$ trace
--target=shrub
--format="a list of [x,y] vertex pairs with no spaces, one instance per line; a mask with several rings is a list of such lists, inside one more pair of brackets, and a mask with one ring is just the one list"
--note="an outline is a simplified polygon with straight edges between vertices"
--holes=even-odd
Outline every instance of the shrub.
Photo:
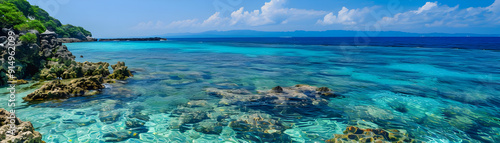
[[41,33],[45,32],[46,28],[45,27],[40,21],[36,20],[33,20],[28,22],[29,29],[34,29]]
[[19,38],[22,42],[29,43],[35,43],[37,42],[37,38],[36,34],[30,33],[26,33],[26,34],[19,37]]

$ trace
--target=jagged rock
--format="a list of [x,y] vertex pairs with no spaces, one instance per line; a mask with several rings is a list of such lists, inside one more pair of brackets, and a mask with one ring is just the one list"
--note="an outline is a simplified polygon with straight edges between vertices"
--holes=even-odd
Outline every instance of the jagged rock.
[[126,68],[128,68],[127,65],[126,67],[124,62],[119,62],[116,64],[111,66],[113,70],[113,72],[110,76],[109,74],[109,78],[113,79],[124,80],[131,76],[133,76],[131,72]]
[[65,84],[58,80],[53,81],[44,85],[39,89],[23,98],[25,101],[42,100],[63,99],[71,97],[82,96],[86,96],[87,90],[96,90],[104,88],[104,85],[102,85],[104,81],[102,76],[94,76],[85,78],[72,80],[69,84]]
[[14,118],[17,130],[15,130],[14,135],[7,135],[7,133],[10,128],[9,121],[10,123],[9,115],[10,117],[11,113],[2,108],[0,108],[0,142],[5,143],[9,142],[16,143],[42,143],[42,136],[39,132],[35,131],[33,125],[28,121],[22,121],[18,118]]
[[40,35],[40,44],[42,56],[44,58],[61,59],[61,63],[68,60],[73,62],[75,58],[72,54],[67,48],[67,47],[57,40],[57,35],[55,32],[47,31],[41,34]]
[[108,67],[109,67],[109,63],[103,62],[91,63],[93,62],[82,62],[84,63],[77,62],[73,62],[75,63],[67,64],[69,65],[56,63],[50,65],[51,67],[42,70],[40,76],[41,79],[48,79],[46,80],[54,79],[58,77],[65,79],[75,78],[82,77],[99,75],[104,77],[109,75],[110,73]]
[[277,93],[282,93],[283,92],[283,88],[279,86],[275,86],[277,87],[272,88],[273,91]]
[[[37,43],[25,43],[21,42],[18,38],[19,34],[14,35],[16,42],[16,55],[14,56],[16,60],[16,67],[17,67],[15,75],[18,79],[38,78],[38,74],[46,67],[45,76],[43,77],[49,77],[49,79],[56,78],[55,74],[47,75],[53,70],[52,73],[58,71],[63,71],[60,74],[64,73],[64,70],[50,69],[55,65],[55,67],[64,69],[68,67],[56,66],[59,65],[69,65],[73,62],[75,58],[69,50],[60,42],[56,40],[57,35],[53,32],[47,31],[37,35]],[[0,52],[0,61],[8,61],[7,59],[9,55],[5,49]],[[6,72],[7,66],[6,64],[2,64],[0,71]],[[8,29],[6,31],[2,31],[1,35],[7,35]],[[2,82],[0,84],[5,84],[6,80],[2,78]],[[5,48],[5,44],[1,43],[3,44],[2,49]],[[7,42],[6,40],[1,42]]]
[[329,92],[332,90],[327,87],[319,87],[321,88],[317,88],[316,91],[323,92]]
[[[36,43],[24,43],[18,40],[19,34],[12,35],[15,39],[16,52],[14,56],[15,60],[14,66],[17,67],[13,70],[15,70],[14,76],[20,79],[26,79],[30,78],[36,74],[43,66],[39,52],[40,48],[38,47]],[[8,68],[9,64],[7,64],[10,54],[8,53],[7,46],[8,39],[0,42],[0,49],[2,49],[0,52],[0,63],[2,63],[0,70],[1,72],[6,73]],[[7,84],[7,78],[2,78],[0,84],[3,85]],[[6,33],[1,33],[0,35],[9,35]],[[4,31],[7,32],[9,31]]]

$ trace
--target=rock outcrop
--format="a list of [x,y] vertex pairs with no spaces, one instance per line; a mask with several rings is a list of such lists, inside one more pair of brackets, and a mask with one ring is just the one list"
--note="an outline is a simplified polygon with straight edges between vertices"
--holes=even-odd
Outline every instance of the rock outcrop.
[[[41,68],[43,68],[44,62],[43,58],[39,52],[41,48],[39,47],[37,43],[24,43],[17,39],[19,39],[20,34],[16,34],[12,36],[16,39],[15,41],[15,56],[14,54],[15,61],[14,66],[16,66],[14,75],[19,79],[31,78],[33,76],[38,73]],[[8,62],[9,53],[8,46],[8,40],[9,34],[8,36],[9,29],[3,28],[0,32],[0,47],[2,49],[0,52],[0,63],[1,61],[0,73],[4,76],[7,72],[8,66],[12,66],[6,62]],[[5,85],[8,78],[4,78],[2,75],[0,85]]]
[[8,135],[7,133],[10,128],[9,122],[12,120],[8,117],[12,114],[11,113],[2,108],[0,108],[0,142],[3,143],[42,143],[42,136],[39,132],[35,131],[33,126],[31,122],[27,121],[22,121],[18,118],[14,118],[15,123],[14,123],[17,129],[16,131],[15,129],[14,135]]
[[94,63],[90,62],[82,62],[84,63],[76,62],[72,61],[71,63],[67,64],[57,63],[49,65],[50,67],[51,68],[46,68],[42,70],[40,74],[40,78],[43,79],[49,80],[54,79],[58,77],[60,77],[64,79],[77,78],[82,77],[99,75],[104,77],[109,75],[110,73],[108,67],[109,67],[109,63],[103,62]]
[[46,58],[57,59],[63,62],[66,61],[72,61],[76,58],[75,57],[67,48],[67,47],[57,40],[57,34],[54,32],[47,31],[41,34],[40,35],[40,44],[41,50],[40,50],[42,58]]
[[125,63],[120,61],[116,64],[111,66],[113,70],[113,72],[110,76],[109,74],[109,78],[113,79],[124,80],[131,76],[133,76],[131,72],[130,71],[126,65],[125,67]]
[[52,81],[44,85],[39,89],[23,98],[25,101],[44,100],[60,99],[64,99],[72,97],[92,95],[96,92],[88,92],[91,90],[96,90],[103,89],[105,85],[102,85],[104,82],[103,76],[97,75],[95,76],[72,80],[69,84],[65,84],[59,80]]
[[[15,65],[16,67],[16,72],[14,75],[19,79],[23,79],[38,78],[40,71],[45,68],[49,69],[55,66],[64,64],[67,65],[74,63],[75,56],[68,50],[66,46],[62,45],[62,43],[57,41],[57,34],[53,32],[47,31],[38,35],[38,32],[34,32],[37,36],[37,43],[25,43],[17,40],[20,35],[16,34],[14,36],[16,40],[16,49],[14,58],[16,59]],[[8,65],[5,64],[9,55],[7,52],[6,41],[7,43],[6,37],[9,30],[4,28],[0,34],[0,41],[2,50],[0,54],[2,65],[0,69],[0,73],[3,75],[6,71]],[[0,82],[0,85],[4,85],[6,83],[6,79],[2,77],[2,82]]]

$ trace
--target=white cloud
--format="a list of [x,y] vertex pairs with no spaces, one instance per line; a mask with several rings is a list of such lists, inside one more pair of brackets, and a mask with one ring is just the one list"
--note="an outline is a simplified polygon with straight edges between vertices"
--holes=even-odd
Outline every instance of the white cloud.
[[[357,8],[350,9],[346,7],[342,7],[339,11],[330,12],[314,10],[291,8],[286,7],[286,0],[270,0],[258,9],[252,10],[248,10],[242,7],[230,13],[230,15],[224,15],[219,12],[216,12],[205,19],[189,19],[170,22],[165,23],[160,21],[151,21],[138,23],[134,28],[154,30],[159,29],[173,31],[196,31],[246,29],[291,30],[337,30],[341,29],[358,30],[365,30],[368,28],[374,28],[378,30],[414,31],[420,28],[435,27],[473,27],[498,26],[500,23],[500,0],[495,0],[495,2],[489,6],[483,7],[477,7],[461,8],[457,5],[452,7],[435,2],[427,2],[418,8],[397,13],[388,12],[380,6]],[[382,18],[378,15],[385,15]]]
[[235,25],[244,26],[259,26],[273,24],[289,24],[295,22],[301,22],[309,20],[313,21],[318,18],[327,13],[328,12],[323,11],[309,10],[292,8],[288,8],[284,7],[286,0],[271,0],[265,3],[259,10],[247,11],[242,7],[237,10],[232,12],[229,17],[224,17],[220,12],[216,12],[208,18],[206,20],[200,21],[196,19],[192,19],[176,21],[170,23],[166,25],[156,25],[152,22],[142,22],[135,26],[136,29],[169,29],[190,27],[194,27],[198,28],[202,27],[215,29],[226,26],[237,26]]
[[251,26],[257,26],[271,24],[286,24],[294,21],[298,21],[306,19],[313,17],[317,17],[327,13],[323,11],[309,10],[291,8],[287,8],[283,7],[286,1],[284,0],[271,0],[270,2],[266,2],[261,8],[260,10],[244,11],[244,7],[242,7],[236,11],[232,12],[231,15],[230,25],[234,25],[239,23]]
[[189,19],[187,20],[183,20],[171,22],[170,24],[165,27],[166,28],[170,28],[175,27],[180,28],[185,27],[189,27],[194,25],[198,25],[197,21],[198,23],[198,20],[196,19]]
[[224,18],[220,16],[220,12],[217,12],[215,13],[207,19],[202,22],[204,23],[201,23],[201,26],[217,26],[223,24],[227,21],[227,18]]
[[134,29],[160,29],[164,27],[164,23],[161,21],[152,22],[154,21],[149,21],[147,22],[141,22],[134,27]]
[[497,13],[500,13],[500,0],[495,0],[495,2],[493,4],[486,8],[487,9],[490,11]]
[[428,2],[417,10],[413,10],[401,13],[398,13],[391,17],[385,17],[379,20],[377,24],[385,26],[388,29],[395,30],[408,29],[422,27],[458,27],[481,26],[490,25],[499,19],[498,9],[500,8],[500,0],[496,0],[493,4],[487,7],[471,7],[464,9],[459,9],[459,5],[452,7],[445,5],[440,5],[436,2]]
[[437,2],[427,2],[424,6],[420,7],[417,11],[413,11],[417,14],[419,14],[425,11],[428,11],[436,7],[437,7]]
[[372,10],[376,9],[376,7],[372,7],[370,8],[366,7],[362,9],[353,9],[349,10],[349,9],[345,7],[341,7],[343,8],[339,11],[337,15],[335,15],[331,12],[324,16],[323,20],[318,20],[317,23],[325,25],[334,24],[353,25],[364,22],[366,20],[365,19]]

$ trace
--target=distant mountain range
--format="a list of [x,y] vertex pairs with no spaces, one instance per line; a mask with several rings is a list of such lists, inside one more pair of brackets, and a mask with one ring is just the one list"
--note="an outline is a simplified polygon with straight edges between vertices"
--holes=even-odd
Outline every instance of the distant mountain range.
[[413,33],[393,31],[353,31],[339,30],[317,31],[299,31],[277,32],[262,31],[246,30],[233,30],[231,31],[209,31],[198,33],[177,33],[160,35],[156,35],[157,37],[176,38],[218,38],[241,37],[500,37],[500,34],[476,34],[458,33],[454,34],[442,33]]

